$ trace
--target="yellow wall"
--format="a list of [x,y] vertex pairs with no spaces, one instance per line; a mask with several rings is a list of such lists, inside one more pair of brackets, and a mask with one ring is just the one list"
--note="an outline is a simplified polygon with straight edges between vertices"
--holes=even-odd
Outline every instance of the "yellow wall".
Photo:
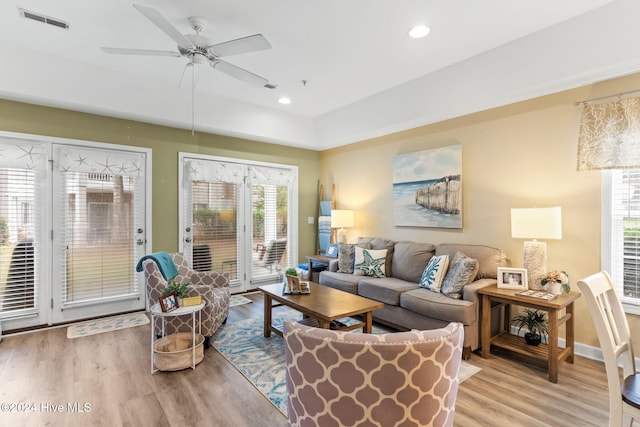
[[316,252],[317,225],[307,225],[307,216],[317,216],[318,205],[317,194],[319,167],[319,152],[205,133],[197,133],[193,137],[190,131],[113,118],[15,102],[0,99],[0,130],[6,131],[152,148],[152,227],[153,251],[176,251],[178,246],[178,152],[187,152],[299,166],[299,257],[304,260],[304,255]]
[[[337,185],[337,207],[356,210],[356,226],[348,231],[351,242],[359,236],[375,236],[393,239],[436,243],[459,242],[490,245],[506,250],[513,266],[523,266],[523,240],[510,238],[510,208],[562,206],[563,240],[548,241],[548,270],[558,269],[568,271],[576,291],[575,280],[600,270],[601,171],[576,172],[576,150],[581,109],[573,102],[640,88],[640,74],[624,78],[528,101],[326,151],[321,154],[321,183]],[[404,227],[394,227],[392,208],[392,159],[395,155],[431,149],[461,143],[463,152],[463,226],[462,230]],[[588,345],[600,346],[584,299],[579,299],[576,309],[577,341]],[[640,326],[639,316],[629,316],[631,327],[637,331]],[[636,333],[636,343],[640,346],[640,335]]]

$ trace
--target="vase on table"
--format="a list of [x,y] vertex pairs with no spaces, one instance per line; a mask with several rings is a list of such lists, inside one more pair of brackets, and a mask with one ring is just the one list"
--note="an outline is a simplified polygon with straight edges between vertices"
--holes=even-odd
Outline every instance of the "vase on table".
[[563,291],[561,283],[553,282],[549,284],[549,290],[552,294],[557,295],[561,295]]

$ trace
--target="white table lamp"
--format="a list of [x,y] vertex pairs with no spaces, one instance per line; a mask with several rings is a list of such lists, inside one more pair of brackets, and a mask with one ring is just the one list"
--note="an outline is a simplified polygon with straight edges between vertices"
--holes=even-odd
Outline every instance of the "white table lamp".
[[561,207],[550,207],[548,208],[515,208],[511,209],[511,226],[512,238],[516,238],[533,239],[533,241],[525,241],[524,246],[524,266],[527,270],[529,288],[534,289],[541,289],[540,279],[546,272],[546,243],[537,241],[536,239],[562,239]]
[[342,243],[346,243],[346,233],[344,228],[354,227],[354,211],[350,210],[335,210],[335,209],[331,211],[331,228],[337,228],[339,229],[337,238],[337,242]]

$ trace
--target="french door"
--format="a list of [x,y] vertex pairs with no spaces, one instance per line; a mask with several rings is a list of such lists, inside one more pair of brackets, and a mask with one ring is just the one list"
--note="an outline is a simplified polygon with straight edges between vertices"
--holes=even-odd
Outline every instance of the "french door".
[[240,161],[231,159],[180,153],[180,197],[181,249],[197,270],[216,270],[230,274],[231,292],[236,293],[255,288],[260,284],[273,283],[281,280],[285,268],[294,264],[297,251],[297,167],[282,165]]
[[138,309],[145,307],[143,279],[134,271],[136,260],[147,252],[148,192],[148,166],[150,150],[80,141],[40,137],[29,138],[19,134],[0,134],[0,148],[3,154],[11,152],[10,168],[0,160],[0,318],[5,329],[57,323]]

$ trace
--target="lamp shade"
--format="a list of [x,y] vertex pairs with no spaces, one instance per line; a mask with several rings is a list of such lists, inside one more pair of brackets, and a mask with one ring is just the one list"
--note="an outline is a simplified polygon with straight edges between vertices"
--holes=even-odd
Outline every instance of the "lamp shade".
[[351,210],[331,210],[331,228],[344,228],[353,227],[354,223],[354,212]]
[[511,232],[513,238],[548,239],[562,239],[562,232],[561,207],[551,207],[547,208],[511,208]]

